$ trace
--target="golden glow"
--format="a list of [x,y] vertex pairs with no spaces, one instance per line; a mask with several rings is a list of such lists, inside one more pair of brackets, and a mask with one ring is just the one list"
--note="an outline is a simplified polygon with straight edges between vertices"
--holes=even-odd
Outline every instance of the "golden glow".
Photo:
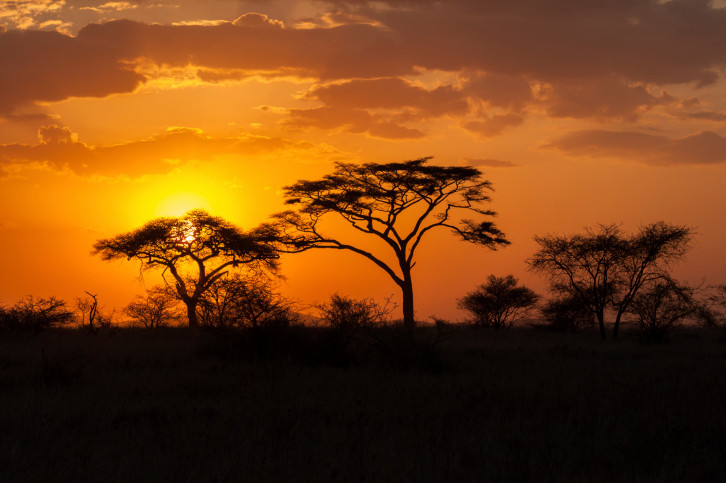
[[197,208],[211,211],[211,203],[204,197],[196,193],[190,192],[178,192],[168,196],[160,201],[156,206],[155,212],[156,216],[170,216],[177,217],[182,215],[189,211]]

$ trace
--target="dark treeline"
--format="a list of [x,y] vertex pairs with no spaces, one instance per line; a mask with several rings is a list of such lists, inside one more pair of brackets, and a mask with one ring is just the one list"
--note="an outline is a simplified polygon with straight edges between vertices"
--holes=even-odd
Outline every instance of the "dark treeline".
[[[272,216],[269,222],[247,231],[202,210],[194,210],[180,217],[158,218],[133,231],[95,242],[94,253],[106,260],[123,259],[139,261],[142,270],[162,270],[164,283],[135,298],[119,314],[103,312],[96,294],[88,292],[70,305],[56,298],[40,299],[29,296],[9,307],[0,307],[0,328],[39,330],[75,324],[94,334],[120,316],[135,325],[151,328],[173,325],[230,329],[301,325],[361,325],[360,320],[368,320],[368,325],[390,324],[390,305],[383,309],[370,300],[353,300],[336,294],[314,314],[301,315],[305,310],[279,292],[280,255],[316,249],[348,250],[371,261],[388,274],[401,289],[403,318],[400,322],[410,333],[415,326],[412,271],[418,246],[430,231],[445,229],[464,240],[494,250],[510,243],[490,219],[496,214],[487,207],[492,186],[475,167],[430,165],[430,157],[399,163],[357,165],[338,162],[333,172],[319,180],[298,182],[285,188],[286,202],[295,208]],[[641,340],[652,342],[665,340],[673,329],[684,324],[712,327],[725,323],[726,286],[694,286],[672,278],[671,268],[686,257],[694,233],[692,228],[660,222],[644,226],[632,234],[625,234],[618,225],[598,225],[573,235],[547,234],[534,237],[540,248],[527,260],[529,267],[549,280],[549,295],[543,296],[520,284],[515,277],[490,275],[480,286],[459,298],[458,305],[469,317],[465,323],[496,329],[511,328],[515,323],[544,324],[553,329],[573,331],[597,326],[601,338],[618,338],[622,324],[635,328]],[[324,232],[322,219],[341,219],[355,232],[383,242],[396,263],[385,262],[383,255]],[[332,318],[331,305],[339,312]]]

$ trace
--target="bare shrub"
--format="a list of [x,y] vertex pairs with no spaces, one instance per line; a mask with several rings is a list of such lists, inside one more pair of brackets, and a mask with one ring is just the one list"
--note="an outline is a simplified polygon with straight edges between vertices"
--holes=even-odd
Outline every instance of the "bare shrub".
[[52,297],[46,298],[38,298],[31,295],[25,297],[9,308],[4,308],[0,309],[0,328],[16,330],[31,330],[37,332],[48,329],[62,327],[69,325],[73,320],[73,313],[67,309],[65,301]]
[[458,306],[472,315],[474,325],[485,327],[490,327],[496,329],[508,328],[531,309],[538,300],[538,296],[528,287],[518,285],[518,280],[511,275],[500,277],[490,275],[485,283],[458,301]]
[[207,290],[201,299],[199,305],[199,318],[202,326],[227,328],[232,327],[241,327],[255,328],[275,326],[286,326],[296,319],[297,315],[293,310],[295,305],[294,301],[285,297],[278,292],[278,281],[264,274],[253,272],[243,275],[236,273],[230,276],[216,280]]
[[179,302],[167,288],[159,286],[149,289],[146,294],[142,296],[138,296],[124,308],[124,313],[135,321],[141,324],[146,328],[151,329],[166,326],[179,319],[181,315],[179,308]]
[[646,290],[641,290],[631,302],[629,312],[636,316],[637,326],[642,340],[649,342],[656,342],[664,340],[672,330],[682,324],[683,320],[698,313],[698,307],[694,300],[694,289],[670,279],[664,279],[655,283]]
[[709,321],[708,325],[717,326],[726,326],[726,284],[713,287],[713,293],[708,297],[707,301],[712,317]]
[[571,296],[562,296],[556,298],[550,299],[545,302],[540,309],[543,317],[548,323],[549,327],[556,330],[569,331],[575,332],[580,329],[594,326],[596,322],[595,318],[591,310],[587,306],[583,304],[579,298]]
[[358,299],[336,293],[330,296],[330,301],[324,304],[317,305],[323,319],[329,327],[346,331],[352,331],[366,327],[377,327],[384,324],[388,317],[395,307],[387,298],[384,305],[380,305],[370,298]]

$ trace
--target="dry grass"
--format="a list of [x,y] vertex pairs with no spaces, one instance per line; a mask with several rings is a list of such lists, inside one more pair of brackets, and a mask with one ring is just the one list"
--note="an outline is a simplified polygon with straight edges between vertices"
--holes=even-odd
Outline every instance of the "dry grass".
[[360,338],[342,350],[334,333],[318,329],[300,329],[262,334],[216,333],[178,329],[151,331],[127,329],[91,337],[76,331],[49,332],[36,336],[0,333],[0,481],[659,481],[726,481],[726,347],[713,332],[681,332],[665,345],[644,346],[633,340],[602,344],[595,333],[560,334],[520,329],[502,333],[458,328],[436,347],[431,329],[421,329],[413,346],[395,332],[378,333],[378,341]]

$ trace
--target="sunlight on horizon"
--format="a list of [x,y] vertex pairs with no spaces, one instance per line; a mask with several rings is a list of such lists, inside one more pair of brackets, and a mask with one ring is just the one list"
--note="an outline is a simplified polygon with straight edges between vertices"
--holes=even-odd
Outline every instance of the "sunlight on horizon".
[[155,216],[169,216],[178,217],[183,215],[191,210],[198,209],[202,209],[211,213],[213,211],[211,203],[203,196],[197,193],[187,192],[179,192],[168,196],[158,202],[154,211]]

